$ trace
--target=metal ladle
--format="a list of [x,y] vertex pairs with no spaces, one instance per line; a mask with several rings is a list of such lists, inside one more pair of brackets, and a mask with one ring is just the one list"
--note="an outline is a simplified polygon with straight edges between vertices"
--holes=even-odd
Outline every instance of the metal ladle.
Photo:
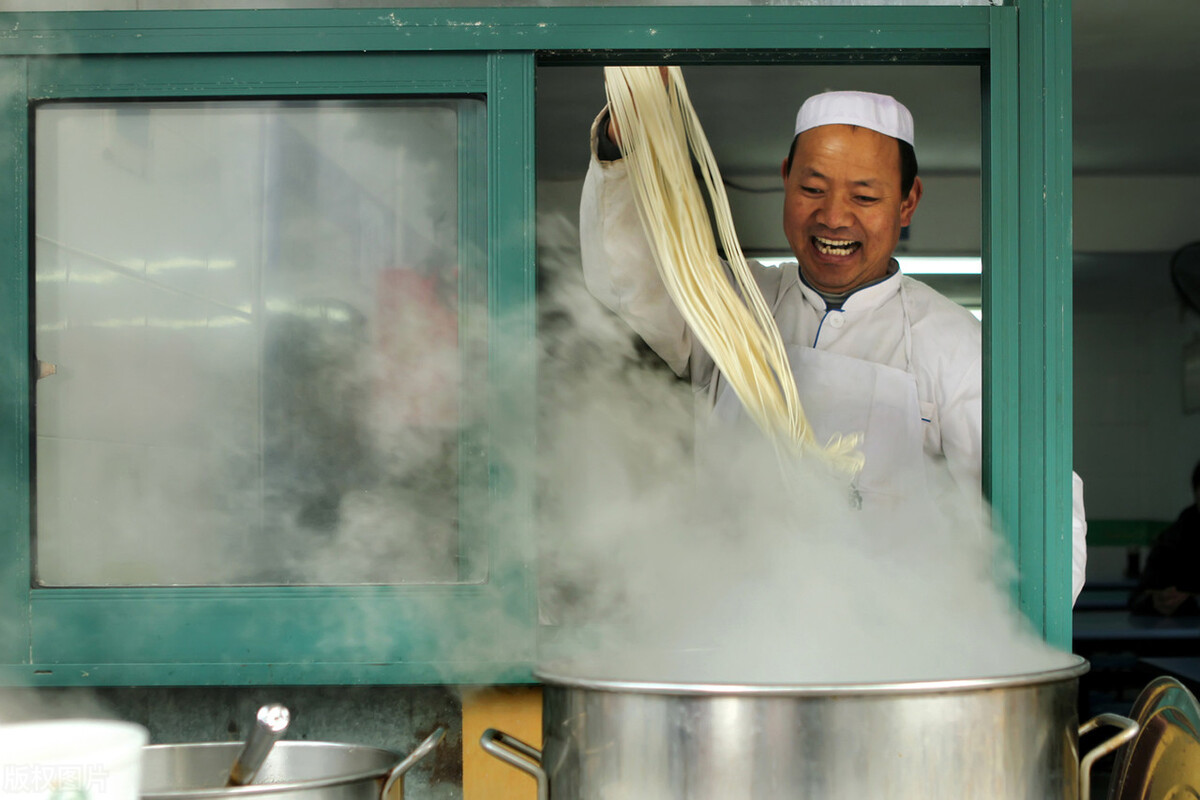
[[261,707],[257,712],[255,724],[248,735],[244,745],[233,763],[226,785],[228,787],[244,786],[252,782],[276,741],[285,733],[290,721],[290,711],[281,704],[269,704]]

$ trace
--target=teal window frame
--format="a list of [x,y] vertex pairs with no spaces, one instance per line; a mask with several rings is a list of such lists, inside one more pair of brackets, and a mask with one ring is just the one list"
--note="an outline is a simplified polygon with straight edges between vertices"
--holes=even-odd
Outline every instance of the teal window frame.
[[[625,7],[0,13],[0,192],[11,211],[0,218],[0,541],[7,556],[0,569],[0,682],[42,685],[111,685],[520,682],[530,680],[535,622],[531,489],[486,451],[478,460],[488,474],[477,478],[506,508],[505,520],[486,523],[487,578],[482,584],[442,586],[143,589],[37,589],[30,586],[30,358],[30,103],[46,98],[309,96],[468,93],[487,96],[486,268],[477,277],[488,301],[487,432],[467,444],[482,449],[490,434],[532,454],[534,437],[534,80],[536,64],[581,61],[707,63],[974,63],[981,68],[983,108],[985,367],[985,486],[1019,563],[1018,602],[1037,630],[1056,646],[1070,646],[1071,489],[1070,2],[1022,0],[1019,7]],[[379,627],[382,635],[358,641],[338,628],[350,610]],[[515,629],[477,624],[500,617],[519,622]]]

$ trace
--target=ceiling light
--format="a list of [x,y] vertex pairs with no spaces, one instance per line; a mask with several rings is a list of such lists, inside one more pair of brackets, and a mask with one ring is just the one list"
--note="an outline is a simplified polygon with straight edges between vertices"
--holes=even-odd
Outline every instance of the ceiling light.
[[896,257],[903,272],[912,275],[955,274],[962,275],[981,274],[981,257],[926,257],[902,255]]

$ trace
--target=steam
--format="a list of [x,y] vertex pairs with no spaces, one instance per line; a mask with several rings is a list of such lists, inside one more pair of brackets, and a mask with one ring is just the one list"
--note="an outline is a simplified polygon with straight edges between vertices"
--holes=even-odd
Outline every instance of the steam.
[[[546,416],[542,430],[540,528],[541,608],[545,624],[539,661],[548,674],[605,679],[750,684],[855,683],[982,677],[1041,671],[1065,665],[1065,657],[1042,642],[1011,602],[1012,559],[991,527],[982,501],[957,489],[948,475],[939,476],[937,506],[911,503],[858,511],[851,505],[849,484],[814,459],[786,464],[754,428],[713,428],[693,405],[692,389],[639,350],[631,333],[586,293],[577,264],[563,248],[561,264],[542,263],[545,291],[541,307],[556,323],[543,327],[542,400]],[[569,222],[542,220],[542,231],[555,227],[565,237]]]
[[45,719],[87,718],[94,719],[112,719],[116,716],[111,708],[90,689],[59,689],[53,690],[22,688],[9,688],[0,691],[0,724],[4,724]]
[[[536,449],[525,426],[504,426],[487,376],[529,373],[481,357],[529,349],[485,340],[508,327],[480,296],[479,253],[464,252],[456,203],[426,188],[458,185],[457,125],[483,126],[482,108],[430,108],[402,126],[387,109],[352,102],[329,117],[285,104],[264,119],[256,105],[210,116],[164,103],[143,115],[68,103],[39,111],[39,181],[65,175],[91,177],[37,193],[37,357],[58,365],[58,373],[38,387],[37,568],[48,585],[445,584],[520,581],[528,574],[521,531],[536,527],[544,662],[597,676],[775,682],[948,677],[1035,669],[1052,658],[1009,604],[1007,559],[976,500],[945,490],[941,507],[853,511],[845,484],[813,463],[783,464],[753,431],[708,429],[691,392],[589,295],[581,281],[576,227],[565,214],[539,218],[538,432]],[[442,661],[494,661],[496,648],[522,636],[529,608],[491,608],[467,635],[437,641]],[[342,630],[362,638],[356,655],[385,661],[406,621],[375,619],[365,610]],[[462,630],[461,610],[432,588],[415,629]],[[276,222],[244,219],[245,174],[255,174],[253,204],[278,211]],[[513,491],[492,491],[493,477],[461,471],[482,468],[477,443]],[[289,171],[252,159],[245,142],[265,142]],[[114,192],[138,222],[132,229],[106,217]],[[199,206],[216,209],[200,228],[184,227]],[[506,537],[504,547],[489,549],[480,530]]]

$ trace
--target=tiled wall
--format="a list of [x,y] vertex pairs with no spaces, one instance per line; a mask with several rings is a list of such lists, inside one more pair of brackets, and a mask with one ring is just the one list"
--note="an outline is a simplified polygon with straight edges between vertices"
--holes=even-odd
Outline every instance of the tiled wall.
[[1076,257],[1074,321],[1074,364],[1075,468],[1085,482],[1085,499],[1089,518],[1138,519],[1172,519],[1191,501],[1190,474],[1200,455],[1200,413],[1185,414],[1183,410],[1183,346],[1200,338],[1200,312],[1185,310],[1168,276],[1170,253],[1080,255]]

